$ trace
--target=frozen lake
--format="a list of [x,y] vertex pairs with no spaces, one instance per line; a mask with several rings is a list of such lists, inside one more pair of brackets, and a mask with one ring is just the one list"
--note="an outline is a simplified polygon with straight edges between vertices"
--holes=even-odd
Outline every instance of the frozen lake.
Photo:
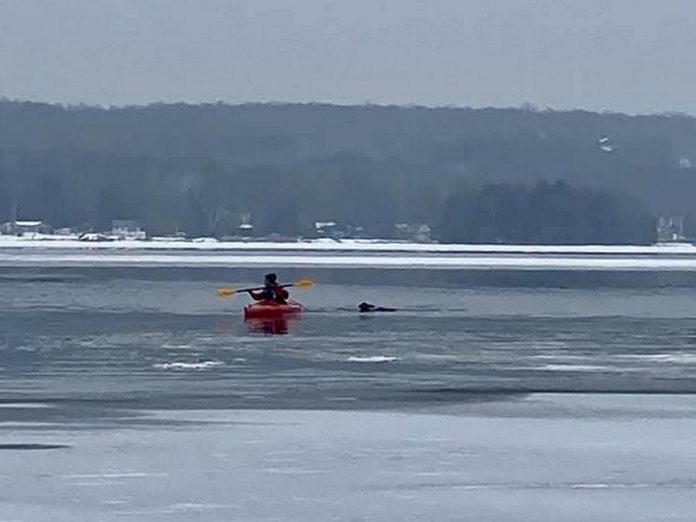
[[[692,270],[661,270],[650,262],[691,262],[689,253],[485,253],[524,264],[536,257],[561,259],[561,269],[415,266],[410,257],[478,259],[481,253],[312,252],[299,254],[310,261],[278,270],[284,280],[313,277],[317,287],[293,295],[307,306],[307,313],[277,336],[240,320],[245,296],[223,301],[214,296],[218,285],[246,286],[277,266],[282,252],[167,252],[0,248],[0,520],[29,522],[90,520],[358,520],[687,521],[696,513],[696,303]],[[564,262],[578,256],[590,262],[632,259],[648,268],[637,270],[589,269]],[[398,309],[397,313],[363,316],[355,311],[362,299]],[[401,260],[398,269],[373,263],[383,258]],[[337,267],[322,262],[327,256],[350,260]],[[238,266],[239,255],[255,257],[257,264]]]

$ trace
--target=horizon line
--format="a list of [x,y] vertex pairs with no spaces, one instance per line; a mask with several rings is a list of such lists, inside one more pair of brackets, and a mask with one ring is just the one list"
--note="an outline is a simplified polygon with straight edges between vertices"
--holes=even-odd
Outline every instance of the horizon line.
[[534,103],[525,102],[517,106],[474,106],[447,104],[443,105],[430,105],[414,103],[401,104],[397,103],[380,103],[367,101],[362,103],[344,103],[325,101],[287,101],[277,100],[232,102],[223,100],[209,101],[153,101],[141,103],[125,104],[113,104],[109,105],[96,103],[51,101],[0,96],[0,104],[7,103],[40,105],[60,108],[68,110],[91,110],[114,111],[133,109],[147,109],[161,107],[174,107],[178,106],[193,107],[209,107],[213,106],[230,108],[247,107],[300,107],[359,108],[417,110],[488,111],[515,111],[539,114],[559,114],[582,113],[593,114],[603,116],[620,116],[633,118],[650,117],[677,118],[696,119],[696,114],[690,114],[686,112],[674,111],[635,113],[608,110],[595,110],[583,108],[572,108],[560,109],[548,106],[542,108]]

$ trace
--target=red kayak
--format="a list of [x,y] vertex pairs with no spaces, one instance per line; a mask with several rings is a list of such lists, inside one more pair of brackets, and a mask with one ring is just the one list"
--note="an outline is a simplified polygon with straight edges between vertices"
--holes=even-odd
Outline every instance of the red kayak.
[[299,303],[293,302],[285,304],[278,303],[271,301],[262,301],[257,303],[251,304],[244,307],[244,319],[274,319],[295,316],[301,314],[304,308]]

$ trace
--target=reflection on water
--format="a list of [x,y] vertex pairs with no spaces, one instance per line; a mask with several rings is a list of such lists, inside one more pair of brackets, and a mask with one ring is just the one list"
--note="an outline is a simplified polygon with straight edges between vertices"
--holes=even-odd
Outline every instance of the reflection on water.
[[244,320],[246,324],[252,332],[263,333],[263,334],[280,335],[288,334],[289,330],[289,319],[282,317],[277,318],[250,318]]

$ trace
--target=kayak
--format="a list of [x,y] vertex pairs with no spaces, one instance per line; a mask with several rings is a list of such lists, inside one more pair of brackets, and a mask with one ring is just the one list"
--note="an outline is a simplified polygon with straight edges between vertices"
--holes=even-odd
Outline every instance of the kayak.
[[299,315],[303,312],[303,307],[299,303],[293,302],[283,304],[270,301],[263,301],[251,304],[244,307],[244,319],[262,319],[269,318],[274,319]]

